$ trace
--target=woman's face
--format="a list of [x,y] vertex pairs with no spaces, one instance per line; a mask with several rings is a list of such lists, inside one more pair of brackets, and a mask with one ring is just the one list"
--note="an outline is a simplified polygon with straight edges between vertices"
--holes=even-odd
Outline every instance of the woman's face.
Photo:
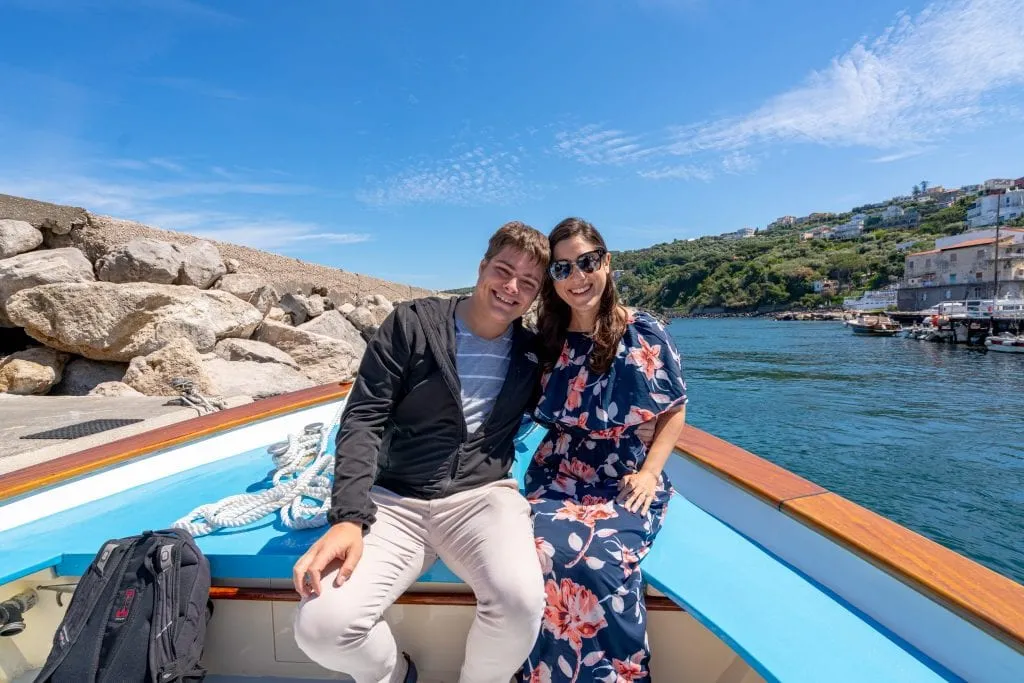
[[[569,305],[573,312],[596,315],[610,274],[610,255],[604,254],[600,247],[581,236],[577,235],[557,243],[554,247],[552,255],[554,268],[569,271],[569,276],[561,280],[553,279],[553,284],[556,294]],[[587,259],[594,272],[586,272],[576,260],[583,255],[589,255]]]

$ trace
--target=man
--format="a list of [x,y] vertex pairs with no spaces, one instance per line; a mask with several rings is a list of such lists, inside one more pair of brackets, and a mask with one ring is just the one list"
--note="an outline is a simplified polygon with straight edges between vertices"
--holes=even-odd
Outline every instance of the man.
[[369,343],[341,419],[336,445],[336,466],[328,531],[295,564],[293,581],[302,598],[294,624],[298,646],[321,666],[351,675],[357,683],[396,683],[416,681],[416,668],[406,654],[402,660],[382,613],[440,557],[476,593],[477,609],[467,640],[460,683],[507,683],[526,659],[537,636],[546,600],[528,504],[509,475],[515,454],[513,442],[524,412],[530,409],[540,372],[533,336],[520,322],[539,292],[550,257],[547,237],[518,221],[502,226],[490,239],[472,295],[458,299],[423,298],[398,305]]

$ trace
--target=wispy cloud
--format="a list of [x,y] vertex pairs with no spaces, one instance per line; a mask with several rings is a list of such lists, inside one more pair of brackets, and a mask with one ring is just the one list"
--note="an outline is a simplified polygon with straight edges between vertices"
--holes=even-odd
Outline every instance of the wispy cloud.
[[610,182],[609,178],[603,176],[585,175],[576,178],[574,182],[578,185],[595,187],[604,185]]
[[[90,174],[83,169],[77,172],[45,172],[27,176],[22,172],[0,172],[0,192],[64,204],[82,206],[96,213],[104,213],[141,222],[162,229],[187,232],[209,238],[267,250],[285,250],[311,243],[342,245],[359,243],[373,239],[369,233],[309,222],[296,221],[284,216],[227,209],[184,208],[193,206],[204,207],[210,202],[229,207],[235,206],[237,197],[304,195],[319,192],[316,188],[298,184],[272,183],[243,178],[236,171],[234,180],[225,180],[219,173],[203,176],[172,161],[157,158],[148,160],[115,159],[95,166],[106,169],[117,168],[133,171],[132,179],[114,179],[101,174]],[[162,166],[188,173],[188,178],[162,180],[150,178],[154,169]]]
[[[1024,83],[1024,22],[1012,20],[1020,14],[1019,0],[944,0],[913,16],[900,13],[880,36],[864,39],[821,69],[810,73],[803,83],[773,97],[747,114],[669,127],[658,133],[637,133],[596,124],[555,134],[553,151],[586,165],[631,166],[642,179],[659,180],[709,181],[718,173],[736,174],[754,172],[768,147],[802,142],[828,146],[857,146],[890,152],[871,160],[877,163],[889,163],[927,152],[948,136],[981,126],[1024,120],[1024,113],[1003,95]],[[690,163],[677,163],[682,156]]]
[[723,171],[729,174],[741,174],[753,171],[758,167],[759,161],[756,157],[742,152],[736,151],[726,155],[722,160],[721,164]]
[[561,131],[555,134],[555,151],[561,155],[589,165],[619,165],[637,161],[657,153],[658,149],[642,144],[642,137],[637,135],[628,135],[619,130],[603,128],[596,124],[590,124],[573,131]]
[[417,204],[481,205],[510,203],[527,195],[530,188],[523,178],[521,155],[503,150],[491,151],[475,146],[438,161],[417,162],[387,178],[367,178],[367,186],[357,191],[356,196],[359,201],[376,206],[391,206]]
[[930,148],[918,148],[894,153],[870,159],[870,163],[890,163],[918,156],[930,151]]
[[651,180],[664,180],[668,179],[687,180],[696,180],[709,181],[714,177],[714,173],[709,169],[694,165],[671,165],[649,170],[639,171],[638,175],[643,178]]
[[957,131],[992,123],[996,116],[988,104],[1001,90],[1024,83],[1024,22],[1011,19],[1020,15],[1019,0],[955,0],[930,6],[914,18],[901,14],[877,39],[861,41],[822,70],[811,73],[804,84],[776,96],[749,114],[676,130],[672,152],[683,156],[710,150],[731,151],[764,144],[798,142],[886,149],[933,141]]
[[151,80],[156,84],[187,93],[215,99],[243,101],[247,98],[234,90],[209,83],[200,79],[185,77],[162,77]]

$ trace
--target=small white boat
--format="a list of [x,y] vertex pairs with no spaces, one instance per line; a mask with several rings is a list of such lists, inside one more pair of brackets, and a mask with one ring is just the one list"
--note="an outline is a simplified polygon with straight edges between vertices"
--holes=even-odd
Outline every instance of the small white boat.
[[[652,680],[695,683],[817,683],[1024,682],[1024,586],[746,451],[695,428],[687,426],[666,469],[678,487],[656,545],[641,565],[647,582]],[[0,681],[29,682],[45,659],[76,583],[106,540],[166,527],[198,506],[240,492],[265,488],[272,466],[268,447],[319,422],[329,431],[347,395],[347,386],[331,385],[271,398],[160,428],[0,477],[0,603],[22,593],[38,600],[0,640]],[[271,515],[243,527],[199,537],[198,542],[211,564],[215,609],[206,635],[204,660],[208,683],[285,683],[339,678],[309,661],[297,647],[290,627],[296,599],[290,577],[293,564],[323,530],[292,531]],[[416,660],[422,683],[455,682],[473,612],[474,595],[439,561],[385,614],[402,646]],[[519,433],[515,474],[520,477],[542,434],[528,422]]]
[[999,335],[986,337],[985,344],[987,350],[996,352],[1017,353],[1024,353],[1024,335],[1014,335],[1007,333]]

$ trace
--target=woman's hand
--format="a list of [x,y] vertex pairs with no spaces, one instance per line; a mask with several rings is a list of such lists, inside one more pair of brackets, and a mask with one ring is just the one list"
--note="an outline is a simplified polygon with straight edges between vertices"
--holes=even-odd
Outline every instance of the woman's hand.
[[620,494],[616,500],[631,512],[639,511],[645,516],[654,500],[659,481],[659,477],[648,471],[640,470],[639,472],[628,474],[623,477],[620,482]]

